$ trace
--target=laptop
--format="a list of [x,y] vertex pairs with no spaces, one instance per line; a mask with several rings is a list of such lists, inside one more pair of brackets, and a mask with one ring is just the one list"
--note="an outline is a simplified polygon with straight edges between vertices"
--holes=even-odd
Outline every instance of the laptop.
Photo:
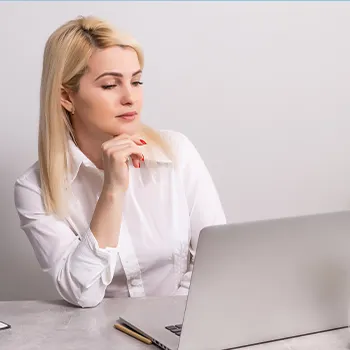
[[200,234],[189,293],[187,297],[147,298],[133,307],[128,308],[118,321],[149,338],[160,348],[168,350],[212,350],[231,349],[347,327],[348,321],[348,299],[350,295],[347,281],[350,267],[350,212],[336,212],[235,224],[228,224],[204,228]]

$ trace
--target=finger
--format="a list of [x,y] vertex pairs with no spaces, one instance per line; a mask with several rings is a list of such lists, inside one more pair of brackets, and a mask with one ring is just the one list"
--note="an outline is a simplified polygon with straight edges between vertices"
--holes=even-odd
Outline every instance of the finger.
[[138,135],[133,135],[131,136],[131,140],[132,140],[138,145],[142,145],[142,146],[147,144],[147,143],[144,138],[144,137],[141,136],[137,134]]
[[128,156],[130,157],[135,168],[140,168],[141,166],[141,162],[144,161],[144,157],[142,151],[139,146],[135,146],[130,149],[132,150],[126,150],[128,151],[130,155]]
[[[133,142],[129,140],[129,141],[124,143],[110,146],[106,151],[107,156],[111,157],[115,155],[117,153],[122,151],[126,151],[130,153],[130,156],[133,156],[138,159],[143,160],[144,160],[144,155],[143,157],[142,149],[138,146],[136,146]],[[141,154],[141,156],[137,155]]]
[[108,148],[105,145],[103,148],[103,156],[108,158],[110,162],[113,161],[119,161],[123,162],[124,160],[120,154],[120,152],[126,149],[131,147],[131,144],[129,143],[123,143],[125,144],[109,145]]
[[[109,145],[108,148],[107,152],[113,152],[130,147],[134,149],[135,145],[135,141],[128,138],[123,138],[125,139],[118,140],[118,143]],[[130,157],[134,166],[134,167],[139,168],[141,167],[141,162],[144,162],[144,157],[142,153],[141,158],[138,154],[139,151],[134,154],[131,153],[129,157]],[[141,146],[137,145],[136,147],[138,148]],[[127,161],[127,158],[124,160]],[[142,145],[145,144],[144,142]]]
[[127,135],[129,134],[121,134],[119,135],[114,137],[112,140],[123,140],[128,139],[133,141],[137,144],[140,145],[146,145],[147,143],[144,139],[144,137],[139,134]]
[[123,145],[125,144],[143,146],[147,144],[143,139],[141,139],[138,137],[131,138],[131,137],[127,135],[128,136],[123,135],[123,137],[120,137],[114,138],[102,144],[102,149],[103,151],[107,151],[110,147],[112,147],[116,145]]
[[133,154],[129,156],[132,160],[132,164],[133,162],[134,167],[139,168],[141,167],[142,162],[144,162],[144,156],[142,155],[141,159],[140,157]]
[[120,151],[121,155],[122,153],[125,160],[126,160],[130,157],[135,168],[140,168],[141,161],[144,161],[144,157],[141,151],[138,146],[134,146],[132,147],[126,147]]
[[135,143],[134,141],[127,138],[125,139],[121,139],[115,140],[109,144],[108,143],[107,148],[112,148],[122,146],[126,146],[130,147],[135,145]]
[[141,142],[142,144],[146,144],[147,143],[144,139],[144,136],[143,136],[139,134],[133,134],[131,135],[127,134],[123,133],[125,134],[116,135],[115,134],[114,139],[130,139],[138,143]]
[[[144,157],[142,153],[136,153],[134,152],[130,154],[130,157],[135,168],[140,168],[141,166],[141,162],[145,161],[144,160]],[[140,151],[139,147],[137,147],[137,151]]]
[[141,163],[139,159],[132,156],[131,157],[133,166],[136,168],[140,168],[141,167]]

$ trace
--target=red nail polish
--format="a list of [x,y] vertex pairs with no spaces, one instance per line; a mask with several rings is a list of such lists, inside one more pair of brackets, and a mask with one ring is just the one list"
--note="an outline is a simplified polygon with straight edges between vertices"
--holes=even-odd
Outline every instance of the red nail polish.
[[146,144],[148,144],[142,139],[140,139],[140,142],[145,145]]
[[144,155],[142,155],[142,159],[140,160],[144,161]]

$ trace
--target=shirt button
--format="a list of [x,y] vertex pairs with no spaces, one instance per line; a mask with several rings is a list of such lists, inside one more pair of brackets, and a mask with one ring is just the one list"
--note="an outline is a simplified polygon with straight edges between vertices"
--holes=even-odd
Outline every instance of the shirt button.
[[141,280],[139,279],[135,279],[131,281],[131,285],[133,286],[137,286],[141,284]]

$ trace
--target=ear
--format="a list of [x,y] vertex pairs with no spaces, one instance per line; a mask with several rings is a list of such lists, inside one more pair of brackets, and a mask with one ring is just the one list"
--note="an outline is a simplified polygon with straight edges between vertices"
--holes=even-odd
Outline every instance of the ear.
[[74,105],[71,96],[67,90],[65,88],[61,87],[61,104],[69,113],[74,114],[75,110],[74,109]]

